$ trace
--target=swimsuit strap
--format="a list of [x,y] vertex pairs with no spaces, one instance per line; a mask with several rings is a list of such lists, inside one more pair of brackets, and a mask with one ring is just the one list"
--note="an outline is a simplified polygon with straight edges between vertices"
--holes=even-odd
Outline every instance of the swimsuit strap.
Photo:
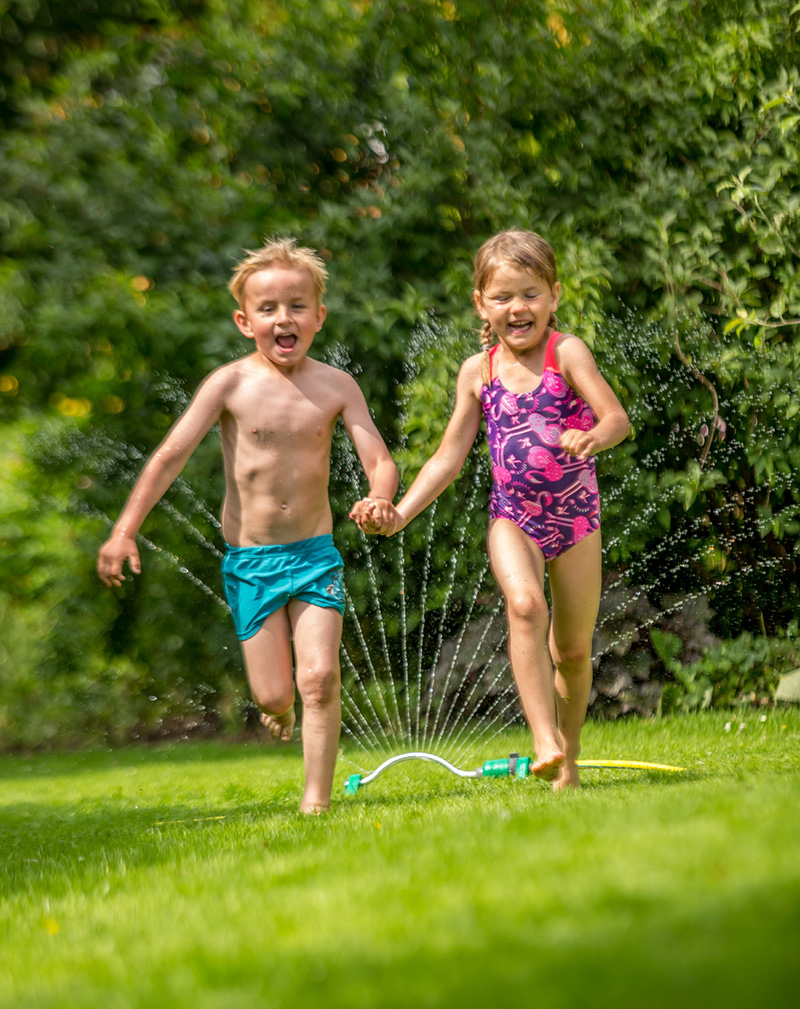
[[499,348],[500,344],[499,343],[492,346],[488,351],[489,355],[489,384],[490,386],[493,380],[492,372],[493,358],[495,354]]
[[560,370],[555,357],[555,345],[563,334],[560,332],[554,331],[551,335],[546,346],[544,366],[544,370],[550,370],[560,374]]

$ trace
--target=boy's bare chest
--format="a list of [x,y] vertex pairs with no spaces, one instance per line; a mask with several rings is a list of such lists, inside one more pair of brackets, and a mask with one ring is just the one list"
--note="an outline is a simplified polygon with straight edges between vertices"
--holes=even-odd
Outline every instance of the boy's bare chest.
[[305,441],[310,446],[319,441],[328,442],[341,407],[337,399],[324,389],[296,386],[290,383],[253,382],[237,391],[227,404],[228,421],[243,442],[265,447],[271,445],[277,447]]

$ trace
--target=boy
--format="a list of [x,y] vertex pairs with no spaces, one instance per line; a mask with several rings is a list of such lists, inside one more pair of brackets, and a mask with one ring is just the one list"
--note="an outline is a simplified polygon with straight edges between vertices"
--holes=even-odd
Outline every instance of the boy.
[[375,507],[382,512],[393,498],[398,484],[398,472],[373,422],[361,390],[351,376],[306,356],[327,315],[322,300],[327,272],[317,254],[283,238],[252,252],[237,266],[229,287],[239,306],[232,317],[242,334],[256,343],[254,353],[211,372],[146,465],[98,559],[98,575],[108,587],[121,585],[125,560],[135,574],[141,570],[135,537],[145,518],[170,485],[209,429],[219,420],[227,490],[222,512],[222,531],[228,547],[222,564],[225,589],[242,646],[250,686],[263,722],[277,739],[290,740],[295,720],[292,649],[294,643],[297,688],[304,703],[302,733],[306,782],[300,810],[311,813],[329,809],[340,724],[340,674],[338,661],[344,606],[341,558],[333,544],[331,510],[328,495],[331,442],[337,418],[341,417],[366,473]]

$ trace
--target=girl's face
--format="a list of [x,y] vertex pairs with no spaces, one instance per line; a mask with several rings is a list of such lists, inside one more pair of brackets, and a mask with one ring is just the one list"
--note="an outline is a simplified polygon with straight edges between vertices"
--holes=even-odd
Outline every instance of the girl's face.
[[533,348],[548,334],[550,316],[557,310],[561,290],[558,281],[552,290],[547,281],[536,272],[510,264],[503,264],[494,271],[484,289],[475,291],[473,295],[477,312],[481,319],[489,323],[501,342],[510,350],[520,353]]

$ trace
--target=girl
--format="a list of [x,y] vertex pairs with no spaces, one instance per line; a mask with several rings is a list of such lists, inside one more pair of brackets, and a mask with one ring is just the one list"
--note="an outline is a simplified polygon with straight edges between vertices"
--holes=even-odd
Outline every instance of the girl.
[[[351,513],[364,531],[393,535],[433,501],[459,474],[484,416],[491,450],[493,477],[487,545],[491,569],[505,599],[511,667],[533,739],[535,755],[533,773],[559,790],[580,785],[576,761],[592,680],[591,649],[601,590],[601,531],[594,455],[625,439],[630,421],[616,396],[598,370],[591,352],[578,337],[554,330],[560,291],[553,249],[534,232],[505,231],[483,244],[476,257],[474,303],[482,322],[482,352],[469,358],[459,370],[454,410],[440,445],[387,520],[369,498],[357,504]],[[543,591],[546,566],[550,576],[552,620]]]

